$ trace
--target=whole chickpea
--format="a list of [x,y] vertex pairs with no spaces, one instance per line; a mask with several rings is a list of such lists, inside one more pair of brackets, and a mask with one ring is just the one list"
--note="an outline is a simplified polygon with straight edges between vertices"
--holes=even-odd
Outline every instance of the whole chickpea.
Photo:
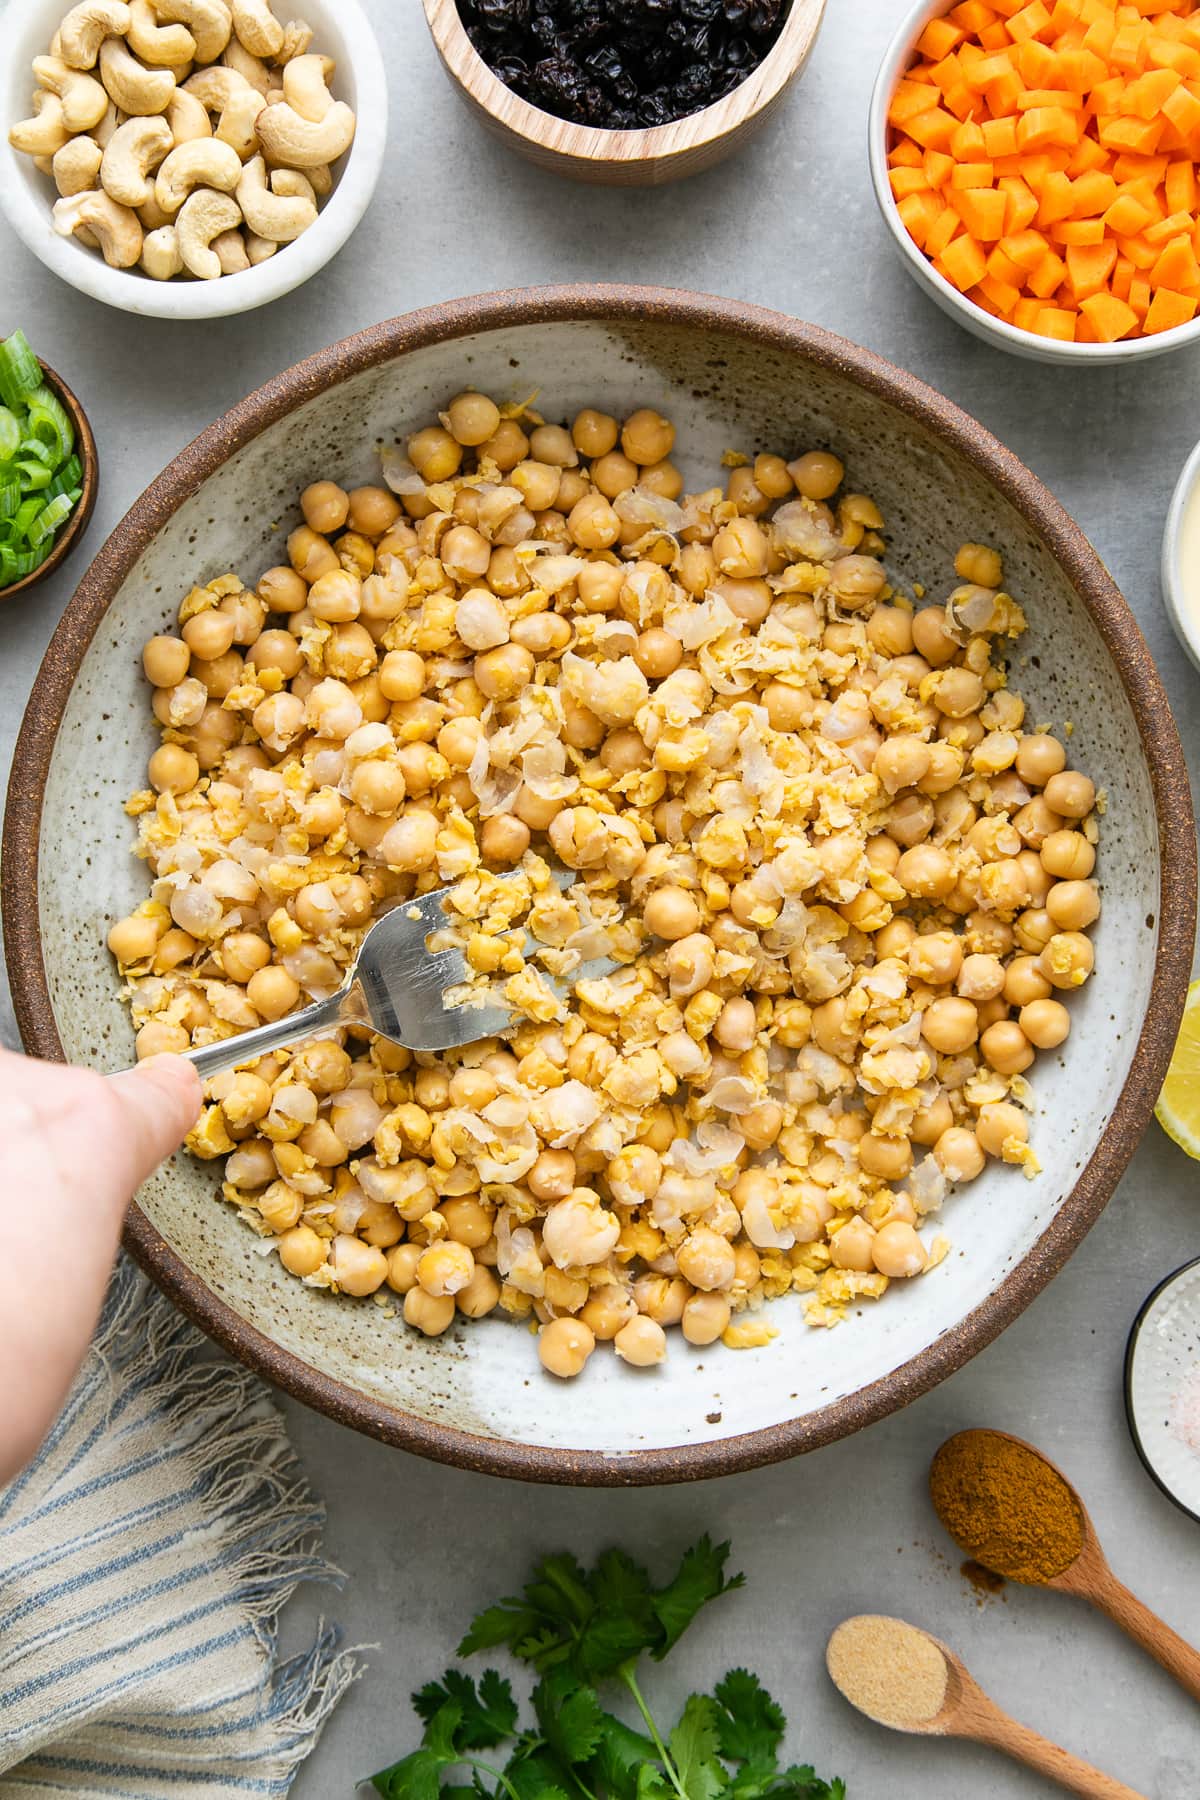
[[385,488],[369,485],[350,490],[348,497],[348,522],[353,530],[371,539],[382,537],[392,529],[400,518],[401,508],[394,495]]
[[914,648],[932,667],[940,667],[950,662],[959,653],[960,645],[947,628],[945,608],[930,605],[917,611],[912,617],[912,632]]
[[1050,734],[1038,733],[1024,736],[1020,741],[1016,759],[1016,770],[1021,779],[1032,787],[1044,788],[1047,782],[1066,767],[1066,751],[1062,744]]
[[346,522],[349,512],[349,495],[333,481],[321,480],[307,486],[300,495],[300,506],[306,522],[314,531],[327,536],[341,529]]
[[1041,861],[1047,873],[1057,879],[1070,881],[1085,880],[1092,874],[1095,865],[1096,851],[1081,832],[1067,828],[1050,832],[1042,842],[1040,852]]
[[652,408],[642,408],[631,414],[626,420],[621,431],[621,446],[625,455],[637,464],[656,464],[669,456],[675,442],[675,427]]
[[890,1137],[868,1132],[858,1141],[858,1158],[860,1167],[866,1173],[887,1181],[901,1180],[911,1171],[912,1155],[910,1142],[902,1137]]
[[461,393],[452,400],[447,411],[449,429],[459,444],[469,447],[474,447],[487,443],[501,426],[500,410],[488,396],[471,391]]
[[906,851],[900,858],[895,871],[896,878],[908,893],[916,897],[931,900],[944,900],[952,891],[958,879],[954,865],[947,853],[933,845],[919,844]]
[[923,1243],[913,1225],[902,1220],[893,1220],[883,1224],[877,1232],[871,1245],[872,1260],[877,1271],[891,1278],[910,1278],[923,1272],[927,1263],[927,1257]]
[[1006,1102],[992,1102],[980,1108],[975,1128],[978,1141],[987,1154],[996,1157],[1003,1157],[1005,1146],[1010,1142],[1024,1144],[1028,1138],[1028,1123],[1026,1115],[1016,1106]]
[[1065,1042],[1070,1030],[1070,1016],[1066,1007],[1060,1002],[1047,996],[1035,999],[1022,1006],[1019,1016],[1020,1027],[1030,1043],[1039,1049],[1053,1049]]
[[666,1336],[661,1325],[640,1313],[622,1326],[612,1340],[616,1354],[624,1361],[636,1367],[648,1367],[662,1362],[666,1356]]
[[1039,970],[1037,958],[1026,953],[1013,958],[1005,971],[1003,994],[1005,999],[1010,1005],[1023,1008],[1038,1000],[1048,998],[1053,990]]
[[683,656],[683,646],[679,639],[671,633],[659,627],[651,627],[641,633],[633,652],[634,660],[645,675],[652,680],[660,680],[671,674],[679,666]]
[[830,499],[841,485],[845,475],[844,465],[836,456],[826,451],[816,450],[807,452],[786,466],[799,494],[808,500],[819,501]]
[[991,1025],[982,1033],[979,1042],[980,1051],[988,1065],[1001,1074],[1008,1075],[1022,1073],[1034,1061],[1034,1049],[1018,1022],[1004,1019]]
[[835,1267],[858,1272],[867,1272],[872,1268],[872,1246],[876,1233],[867,1220],[855,1214],[831,1237],[830,1246],[831,1259]]
[[490,1267],[477,1263],[469,1282],[454,1295],[457,1310],[468,1318],[479,1319],[491,1313],[499,1303],[501,1290],[500,1283]]
[[1052,810],[1067,819],[1080,820],[1090,813],[1095,805],[1096,793],[1094,783],[1087,777],[1076,771],[1064,770],[1048,778],[1043,791],[1046,802]]
[[967,1182],[976,1178],[983,1170],[985,1157],[974,1132],[964,1127],[952,1126],[941,1134],[933,1148],[934,1157],[947,1180],[953,1183]]
[[358,1297],[366,1296],[374,1292],[383,1284],[388,1272],[387,1260],[381,1249],[365,1244],[353,1236],[339,1233],[332,1241],[329,1252],[329,1262],[334,1279],[340,1291]]
[[685,1304],[681,1318],[681,1330],[686,1341],[696,1346],[707,1346],[718,1340],[727,1328],[731,1317],[730,1303],[723,1295],[715,1292],[705,1292],[692,1295]]
[[173,636],[160,634],[149,638],[143,648],[142,659],[145,676],[156,688],[174,687],[185,679],[188,673],[191,651],[187,642]]
[[1080,930],[1055,931],[1039,957],[1039,969],[1052,986],[1059,989],[1072,989],[1082,985],[1091,973],[1094,965],[1094,951],[1090,940]]
[[403,1316],[406,1323],[430,1337],[443,1334],[454,1320],[456,1309],[455,1297],[450,1294],[432,1295],[418,1284],[414,1284],[404,1294]]
[[168,743],[160,746],[149,758],[148,775],[151,786],[158,791],[177,795],[188,791],[195,786],[200,774],[200,762],[193,753],[176,744]]
[[309,1227],[304,1225],[298,1225],[282,1233],[276,1242],[281,1263],[291,1274],[301,1277],[310,1276],[328,1260],[329,1244]]
[[963,964],[962,940],[948,930],[922,934],[915,938],[908,950],[909,972],[913,979],[935,986],[947,985],[957,979]]
[[1094,881],[1067,881],[1055,883],[1046,895],[1045,906],[1056,926],[1062,930],[1074,932],[1082,931],[1095,922],[1099,915],[1101,906],[1099,891]]

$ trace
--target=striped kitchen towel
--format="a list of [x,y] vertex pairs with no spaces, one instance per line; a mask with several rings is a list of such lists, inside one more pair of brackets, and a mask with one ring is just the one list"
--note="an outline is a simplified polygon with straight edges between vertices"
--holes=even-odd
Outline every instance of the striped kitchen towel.
[[306,1488],[276,1409],[251,1374],[207,1354],[207,1341],[123,1258],[88,1362],[38,1459],[0,1494],[0,1797],[11,1800],[69,1794],[75,1800],[147,1800],[283,1794],[334,1706],[360,1669],[325,1626],[306,1653],[285,1661],[277,1656],[277,1614],[299,1581],[337,1576],[318,1551],[323,1511]]

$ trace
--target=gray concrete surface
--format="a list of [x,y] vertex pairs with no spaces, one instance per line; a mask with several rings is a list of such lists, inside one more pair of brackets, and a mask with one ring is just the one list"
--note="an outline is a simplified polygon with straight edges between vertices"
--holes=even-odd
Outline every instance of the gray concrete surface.
[[[344,1800],[362,1777],[414,1743],[408,1690],[441,1668],[474,1606],[517,1584],[535,1550],[624,1543],[660,1567],[701,1529],[730,1536],[750,1584],[696,1629],[661,1684],[672,1698],[741,1660],[756,1666],[788,1707],[792,1750],[847,1778],[852,1800],[1032,1800],[1052,1789],[984,1752],[894,1737],[855,1718],[826,1684],[819,1650],[830,1627],[850,1610],[894,1610],[954,1642],[999,1701],[1156,1800],[1198,1800],[1200,1740],[1196,1707],[1110,1626],[1067,1598],[1015,1590],[979,1606],[923,1497],[923,1469],[944,1433],[984,1421],[1029,1435],[1063,1463],[1085,1493],[1118,1571],[1177,1627],[1200,1636],[1200,1535],[1145,1478],[1125,1431],[1120,1384],[1124,1337],[1141,1298],[1163,1274],[1200,1249],[1196,1170],[1153,1126],[1114,1202],[1067,1270],[999,1342],[930,1397],[863,1436],[787,1466],[684,1489],[602,1494],[525,1488],[419,1463],[290,1407],[295,1440],[329,1508],[328,1547],[349,1575],[344,1593],[301,1597],[289,1611],[290,1642],[322,1608],[371,1651],[369,1672],[341,1708],[294,1789],[302,1800]],[[571,189],[492,148],[449,94],[414,0],[368,0],[388,65],[393,113],[391,158],[370,214],[340,258],[303,289],[259,313],[206,326],[132,320],[61,287],[0,226],[0,324],[21,323],[84,397],[105,454],[100,502],[88,538],[93,553],[135,495],[182,445],[226,407],[282,367],[346,333],[416,305],[483,289],[567,278],[673,282],[771,305],[843,332],[926,378],[983,420],[1048,482],[1089,531],[1129,598],[1160,662],[1185,740],[1200,769],[1200,682],[1175,645],[1157,593],[1158,542],[1174,476],[1200,430],[1200,363],[1194,353],[1090,376],[1017,362],[978,346],[920,297],[888,248],[869,188],[864,141],[868,88],[902,0],[834,0],[810,69],[763,139],[732,164],[678,188],[640,194]],[[0,757],[5,763],[44,648],[83,556],[31,601],[0,609]],[[0,1037],[15,1042],[10,1013],[0,1013]]]

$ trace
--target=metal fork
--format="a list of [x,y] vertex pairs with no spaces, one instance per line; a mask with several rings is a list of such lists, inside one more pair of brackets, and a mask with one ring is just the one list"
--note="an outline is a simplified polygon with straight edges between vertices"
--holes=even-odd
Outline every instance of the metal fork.
[[[443,904],[454,889],[445,887],[397,904],[369,928],[343,983],[335,993],[273,1022],[183,1053],[205,1081],[269,1052],[339,1026],[360,1025],[414,1051],[444,1051],[504,1033],[515,1024],[510,1009],[502,1004],[445,1006],[446,992],[467,981],[470,973],[460,949],[428,950],[428,936],[450,923]],[[575,971],[571,982],[610,973],[618,966],[610,959],[592,959]],[[565,1000],[568,987],[547,977],[550,987]]]

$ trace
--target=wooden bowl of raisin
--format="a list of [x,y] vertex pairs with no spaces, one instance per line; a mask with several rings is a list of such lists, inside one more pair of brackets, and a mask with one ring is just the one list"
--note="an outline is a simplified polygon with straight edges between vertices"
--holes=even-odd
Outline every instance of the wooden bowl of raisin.
[[445,69],[462,97],[493,134],[537,164],[580,181],[612,185],[658,185],[712,167],[738,147],[764,122],[809,59],[827,0],[624,0],[617,6],[610,0],[423,0],[426,18]]

